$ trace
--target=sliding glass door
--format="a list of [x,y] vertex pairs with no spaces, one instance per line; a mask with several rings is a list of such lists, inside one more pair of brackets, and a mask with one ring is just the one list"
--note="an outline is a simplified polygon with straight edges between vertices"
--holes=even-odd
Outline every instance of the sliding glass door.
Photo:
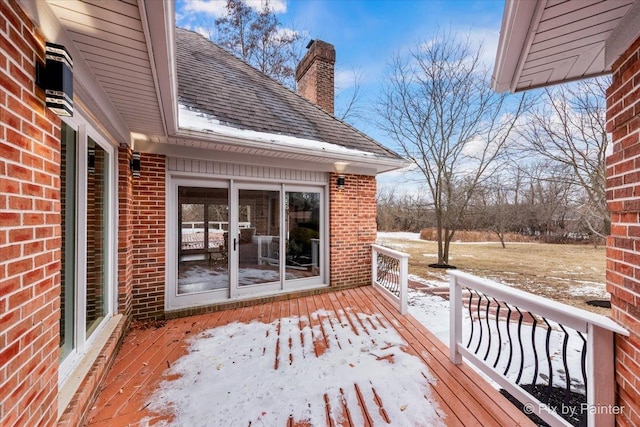
[[169,195],[169,235],[175,235],[175,241],[169,239],[168,257],[176,262],[168,265],[167,305],[170,310],[245,297],[268,294],[324,284],[325,248],[323,237],[325,232],[324,187],[309,187],[292,185],[226,181],[211,181],[172,177]]

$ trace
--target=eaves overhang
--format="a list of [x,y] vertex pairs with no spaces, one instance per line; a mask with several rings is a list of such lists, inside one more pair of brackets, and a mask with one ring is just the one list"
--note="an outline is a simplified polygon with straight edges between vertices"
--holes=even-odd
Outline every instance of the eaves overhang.
[[226,162],[234,162],[258,165],[276,165],[284,167],[307,168],[329,172],[333,171],[335,162],[348,162],[347,173],[375,174],[406,168],[411,162],[401,158],[387,157],[356,150],[352,150],[319,141],[312,141],[271,134],[259,135],[253,132],[243,136],[216,132],[185,129],[179,129],[175,136],[162,139],[151,139],[139,138],[134,141],[134,150],[171,156],[204,160],[219,160],[223,157]]
[[517,0],[506,0],[498,48],[492,81],[492,88],[499,92],[509,91],[516,92],[610,73],[612,64],[640,34],[640,0],[597,1],[593,0],[569,1],[541,0],[537,1]]

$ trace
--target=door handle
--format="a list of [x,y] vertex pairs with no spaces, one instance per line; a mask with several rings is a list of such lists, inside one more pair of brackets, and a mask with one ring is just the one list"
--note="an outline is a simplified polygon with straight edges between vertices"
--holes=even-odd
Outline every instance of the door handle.
[[237,245],[237,240],[235,237],[233,240],[233,250],[236,251]]

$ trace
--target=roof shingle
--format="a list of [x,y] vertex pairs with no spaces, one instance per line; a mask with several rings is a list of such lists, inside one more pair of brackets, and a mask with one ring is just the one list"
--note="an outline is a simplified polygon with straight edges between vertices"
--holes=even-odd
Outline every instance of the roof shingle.
[[189,108],[198,110],[213,116],[226,126],[260,132],[286,135],[300,138],[325,142],[374,154],[383,159],[402,159],[399,155],[347,124],[337,119],[320,108],[224,50],[197,33],[177,27],[176,32],[177,69],[179,102]]

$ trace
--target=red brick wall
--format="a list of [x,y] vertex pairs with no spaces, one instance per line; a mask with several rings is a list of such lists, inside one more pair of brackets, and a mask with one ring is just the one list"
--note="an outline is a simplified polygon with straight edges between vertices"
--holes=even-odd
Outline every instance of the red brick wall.
[[130,165],[132,154],[130,147],[123,147],[118,150],[118,262],[118,312],[126,316],[131,315],[132,305],[133,254],[133,227],[132,225],[134,213],[132,208],[133,204],[133,179],[130,170]]
[[341,192],[336,189],[337,174],[331,174],[330,181],[330,282],[332,286],[362,286],[371,284],[371,246],[376,240],[376,181],[374,176],[350,175],[345,175],[345,188]]
[[613,82],[607,93],[607,131],[613,134],[613,153],[607,158],[607,198],[612,217],[612,230],[607,242],[607,288],[611,294],[612,316],[630,331],[630,338],[618,337],[616,345],[616,377],[618,397],[618,404],[624,406],[622,415],[617,418],[618,425],[640,425],[640,40],[639,38],[613,66]]
[[[165,265],[166,258],[165,251],[165,189],[166,161],[164,156],[142,153],[140,178],[133,178],[132,209],[130,213],[131,227],[132,269],[132,313],[135,318],[142,318],[159,317],[164,314]],[[121,257],[126,255],[121,252]]]
[[34,84],[36,58],[44,59],[44,39],[13,0],[0,0],[0,267],[0,426],[54,425],[57,417],[57,377],[58,373],[61,236],[60,195],[60,119],[49,110],[44,108],[44,95]]

